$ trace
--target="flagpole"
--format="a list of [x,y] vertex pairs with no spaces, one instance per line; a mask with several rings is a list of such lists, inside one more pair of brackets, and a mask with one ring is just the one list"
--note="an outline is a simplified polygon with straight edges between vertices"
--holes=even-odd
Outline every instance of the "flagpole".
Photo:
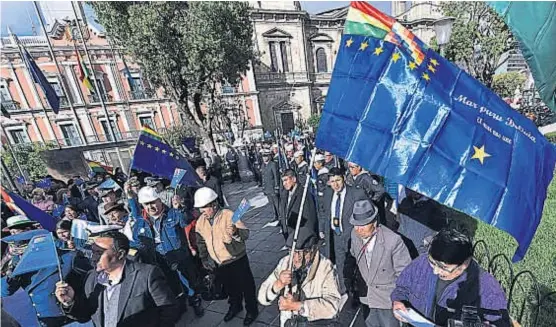
[[[49,126],[52,132],[55,142],[60,150],[61,146],[54,130],[52,123],[48,114],[47,113],[46,108],[43,103],[40,95],[38,92],[33,76],[30,76],[31,79],[31,87],[38,99],[38,103],[41,107]],[[21,48],[19,40],[9,29],[9,33],[17,47],[21,59],[29,75],[32,75],[29,67],[26,60],[24,59],[24,55]],[[30,108],[31,112],[34,109]]]
[[[295,249],[297,242],[298,235],[301,223],[303,211],[304,211],[304,205],[306,200],[309,182],[310,182],[310,171],[309,169],[307,175],[306,173],[306,178],[302,196],[300,206],[293,238],[292,249],[291,247],[290,254],[288,264],[288,270],[291,271],[293,270],[293,258]],[[312,149],[311,155],[310,166],[314,164],[316,149]],[[287,294],[287,288],[285,292]],[[284,218],[287,220],[287,217]]]
[[[79,32],[88,61],[90,67],[95,88],[96,88],[101,106],[103,110],[107,120],[107,126],[111,137],[114,143],[117,143],[114,130],[111,124],[110,116],[103,97],[105,95],[100,93],[102,89],[99,84],[99,81],[97,80],[93,66],[92,58],[89,53],[88,47],[85,40],[83,32],[81,28],[80,21],[75,5],[75,1],[71,1],[71,3],[75,18],[76,26]],[[115,146],[116,151],[119,163],[122,169],[125,167],[123,163],[119,149],[119,147]]]
[[34,8],[39,19],[42,30],[47,41],[48,46],[51,57],[54,62],[60,79],[60,83],[63,91],[66,96],[67,102],[70,108],[73,113],[80,137],[85,145],[89,144],[88,143],[83,131],[83,129],[80,120],[74,107],[71,100],[70,93],[66,86],[66,83],[56,56],[55,56],[51,42],[49,37],[41,14],[37,5],[36,1],[33,1]]
[[[58,255],[58,253],[55,246],[54,247],[55,256],[57,260],[57,265],[59,277],[60,281],[63,282],[63,278],[61,266],[60,259]],[[53,233],[49,233],[50,236],[52,240],[53,244],[55,244],[55,239],[54,241]]]

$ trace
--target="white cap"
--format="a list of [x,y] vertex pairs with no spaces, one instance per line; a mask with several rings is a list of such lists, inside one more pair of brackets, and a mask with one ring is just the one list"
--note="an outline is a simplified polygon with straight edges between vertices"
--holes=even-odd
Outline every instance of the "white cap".
[[277,144],[273,144],[272,147],[273,148],[278,148],[278,145]]
[[304,156],[302,155],[304,155],[303,151],[297,151],[294,153],[294,157]]
[[315,157],[315,161],[324,161],[325,159],[324,155],[322,154],[316,154]]
[[7,228],[11,228],[16,226],[25,225],[29,225],[35,223],[32,221],[27,217],[23,215],[17,215],[15,216],[10,217],[6,220],[7,226]]
[[288,151],[292,151],[294,150],[294,146],[292,144],[288,144],[285,146],[285,150]]
[[141,188],[138,193],[138,197],[139,203],[143,204],[155,201],[155,200],[159,199],[159,196],[154,187],[146,186],[142,188]]
[[218,198],[218,196],[214,190],[210,188],[206,187],[202,187],[195,192],[194,197],[194,207],[199,208],[205,207],[208,204],[214,201]]

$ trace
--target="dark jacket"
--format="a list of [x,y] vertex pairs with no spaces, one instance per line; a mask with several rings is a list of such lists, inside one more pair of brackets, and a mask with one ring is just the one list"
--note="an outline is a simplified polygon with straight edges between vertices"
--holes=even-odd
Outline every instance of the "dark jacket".
[[[124,269],[121,284],[118,306],[118,327],[138,327],[173,326],[179,317],[180,313],[175,304],[175,298],[166,281],[160,269],[156,266],[134,262],[127,260]],[[98,273],[93,269],[88,275],[82,291],[72,285],[76,291],[75,302],[71,308],[67,309],[68,315],[81,322],[92,320],[94,325],[100,327],[104,325],[103,314],[104,291],[105,287],[101,284],[97,283]]]
[[375,179],[369,172],[363,171],[358,175],[354,178],[351,174],[347,177],[346,182],[350,186],[361,189],[367,194],[368,198],[375,202],[375,203],[383,199],[383,196],[386,190],[380,180]]
[[[291,229],[295,229],[299,211],[301,207],[301,203],[303,192],[303,186],[298,183],[288,206],[288,196],[289,192],[283,189],[280,199],[280,217],[285,226]],[[305,201],[303,213],[302,215],[301,226],[306,226],[315,230],[315,233],[318,229],[318,220],[314,201],[310,193],[308,191]]]
[[439,204],[435,201],[426,199],[415,202],[412,198],[406,197],[401,203],[398,209],[399,217],[399,223],[398,232],[403,235],[412,242],[418,253],[421,254],[428,252],[428,248],[424,243],[430,240],[439,230],[447,226],[447,221],[443,213]]
[[[47,326],[60,326],[71,321],[65,315],[54,294],[56,283],[59,281],[58,266],[51,266],[37,271],[21,275],[15,278],[5,277],[1,278],[1,287],[2,297],[10,296],[22,287],[29,296],[38,320]],[[86,277],[87,272],[92,268],[87,259],[82,256],[80,252],[76,251],[60,251],[60,262],[63,276],[65,281],[73,285],[82,285]]]
[[[498,281],[489,273],[485,271],[473,260],[463,274],[446,287],[439,298],[434,302],[437,278],[428,260],[428,254],[423,254],[408,265],[402,272],[396,282],[396,286],[391,295],[391,300],[405,302],[430,320],[434,320],[437,325],[445,326],[449,318],[460,319],[463,305],[470,305],[479,308],[494,310],[500,310],[501,314],[497,316],[488,316],[481,317],[494,323],[497,327],[510,327],[510,323],[507,308],[507,301],[503,290]],[[448,308],[455,310],[454,314],[447,311]]]
[[262,168],[262,183],[263,191],[265,195],[274,195],[278,193],[280,188],[280,177],[277,164],[273,161],[269,161],[267,164],[263,163]]
[[217,177],[211,176],[209,175],[207,180],[203,183],[206,187],[210,188],[215,191],[218,196],[218,202],[220,206],[224,206],[224,200],[221,186],[220,182]]
[[91,195],[86,195],[81,202],[77,204],[77,208],[82,211],[86,213],[89,220],[90,221],[99,222],[99,212],[98,210],[99,206],[99,202],[94,199]]

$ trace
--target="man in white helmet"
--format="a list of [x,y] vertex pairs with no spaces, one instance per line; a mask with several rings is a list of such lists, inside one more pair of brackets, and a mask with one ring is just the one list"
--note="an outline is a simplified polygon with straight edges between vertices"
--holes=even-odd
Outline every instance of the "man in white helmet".
[[250,232],[241,220],[234,223],[232,219],[233,211],[219,207],[218,197],[214,190],[207,187],[202,187],[195,192],[194,199],[194,206],[200,210],[201,214],[196,223],[196,239],[199,255],[204,267],[208,270],[214,271],[222,281],[229,296],[230,307],[224,318],[225,323],[231,320],[243,309],[243,302],[245,302],[246,313],[244,321],[245,326],[252,324],[258,315],[258,309],[256,295],[256,286],[247,255],[245,242],[248,238]]
[[[201,299],[202,281],[199,272],[189,248],[184,228],[188,225],[187,220],[182,211],[169,207],[162,202],[157,191],[152,187],[147,186],[140,189],[138,193],[138,201],[144,206],[149,222],[152,227],[156,251],[161,267],[164,272],[164,266],[168,266],[171,270],[179,272],[188,282],[190,288],[196,293],[189,300],[197,316],[202,316],[204,312]],[[180,293],[177,285],[173,285],[174,290],[179,297]],[[170,276],[169,272],[165,270],[165,275]]]

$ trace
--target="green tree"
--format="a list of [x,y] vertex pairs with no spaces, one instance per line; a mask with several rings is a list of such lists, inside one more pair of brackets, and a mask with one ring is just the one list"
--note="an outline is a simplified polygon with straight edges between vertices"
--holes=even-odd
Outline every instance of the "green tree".
[[492,80],[496,69],[503,63],[502,56],[515,47],[514,39],[508,27],[490,7],[484,2],[452,1],[454,2],[441,2],[440,7],[444,15],[455,17],[452,33],[450,41],[445,47],[445,57],[459,65],[471,75],[483,83],[488,87],[492,87]]
[[225,83],[236,84],[254,56],[252,39],[253,31],[249,16],[249,7],[247,2],[228,2],[212,1],[190,2],[120,2],[97,1],[91,2],[100,22],[105,28],[109,36],[129,55],[136,59],[144,69],[149,79],[155,86],[162,87],[166,93],[188,117],[187,127],[197,132],[201,137],[209,139],[214,143],[212,136],[212,118],[219,86]]
[[[48,146],[38,143],[23,144],[12,147],[11,151],[4,147],[2,157],[8,169],[14,178],[21,175],[20,171],[17,165],[18,162],[25,175],[26,174],[31,180],[38,180],[48,174],[46,162],[41,155],[41,153],[52,148],[52,146]],[[17,160],[16,164],[14,159],[14,155]]]
[[318,128],[320,121],[321,115],[319,114],[312,114],[308,119],[307,123],[308,123],[309,126],[313,128],[313,129],[315,132]]
[[517,88],[521,89],[526,81],[526,76],[518,72],[510,72],[498,74],[493,76],[492,89],[494,91],[502,98],[513,97],[515,92]]

